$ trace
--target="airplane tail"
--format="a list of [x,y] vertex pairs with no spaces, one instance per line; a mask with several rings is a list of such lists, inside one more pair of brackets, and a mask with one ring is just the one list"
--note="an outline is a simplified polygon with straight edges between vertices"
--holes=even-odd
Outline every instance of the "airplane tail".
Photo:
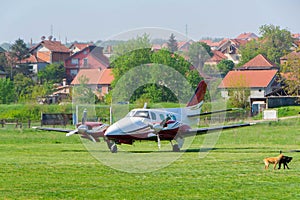
[[206,92],[207,84],[202,80],[198,85],[196,89],[194,94],[190,100],[187,104],[186,106],[189,107],[197,105],[201,103],[204,99],[204,97]]

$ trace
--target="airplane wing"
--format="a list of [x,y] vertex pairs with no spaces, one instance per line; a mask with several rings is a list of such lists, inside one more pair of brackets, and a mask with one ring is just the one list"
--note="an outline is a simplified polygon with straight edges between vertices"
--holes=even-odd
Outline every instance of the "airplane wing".
[[56,128],[42,127],[32,127],[32,128],[40,130],[51,131],[62,132],[69,133],[70,132],[75,130],[73,130],[60,128]]
[[237,128],[249,126],[256,124],[254,123],[244,123],[242,124],[237,124],[222,126],[211,127],[203,128],[190,129],[186,131],[179,133],[182,135],[180,136],[186,137],[198,135],[209,134],[207,133],[223,130]]

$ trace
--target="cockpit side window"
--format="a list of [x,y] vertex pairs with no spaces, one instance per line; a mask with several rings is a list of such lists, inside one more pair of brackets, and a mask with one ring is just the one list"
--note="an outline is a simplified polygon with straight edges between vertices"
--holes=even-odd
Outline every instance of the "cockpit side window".
[[150,118],[149,113],[148,111],[136,111],[133,117],[139,117],[146,118]]
[[150,112],[152,120],[156,120],[156,114],[152,112]]
[[163,120],[165,119],[165,116],[163,114],[159,114],[160,119]]

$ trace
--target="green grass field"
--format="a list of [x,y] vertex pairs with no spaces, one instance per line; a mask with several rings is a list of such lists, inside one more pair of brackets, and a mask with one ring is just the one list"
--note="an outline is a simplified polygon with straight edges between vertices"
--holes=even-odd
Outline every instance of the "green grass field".
[[[66,137],[61,133],[40,131],[28,129],[0,128],[0,199],[275,199],[300,199],[300,190],[299,186],[300,178],[300,152],[290,150],[300,150],[300,118],[273,122],[238,129],[223,131],[213,149],[209,151],[204,158],[199,158],[199,149],[205,139],[205,135],[196,137],[185,153],[172,163],[161,169],[147,173],[129,173],[113,169],[96,160],[87,150],[78,136]],[[263,157],[278,156],[280,149],[286,154],[293,157],[293,161],[289,164],[290,170],[273,170],[271,166],[269,170],[264,170]],[[132,155],[142,156],[148,154],[146,150],[158,151],[156,142],[138,142],[133,146],[121,145],[121,148],[131,151]],[[156,152],[162,157],[169,154],[177,154],[172,152]],[[121,151],[118,156],[127,153]],[[105,152],[95,152],[100,154]]]

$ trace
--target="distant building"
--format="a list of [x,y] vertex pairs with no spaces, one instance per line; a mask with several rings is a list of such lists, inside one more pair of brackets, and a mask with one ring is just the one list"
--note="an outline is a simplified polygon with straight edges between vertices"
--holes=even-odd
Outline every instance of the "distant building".
[[97,95],[99,99],[103,98],[109,91],[110,90],[110,86],[112,82],[114,79],[112,72],[112,69],[108,68],[109,69],[102,69],[104,70],[96,69],[81,69],[74,79],[71,83],[72,86],[80,85],[80,78],[82,77],[86,77],[88,81],[87,81],[86,85],[90,88],[91,88],[95,95]]
[[251,105],[255,102],[263,102],[265,105],[267,102],[267,96],[271,94],[275,91],[281,89],[280,84],[278,81],[278,75],[277,77],[278,70],[243,70],[241,71],[230,71],[224,78],[218,88],[221,90],[221,96],[226,99],[230,99],[230,95],[229,90],[234,91],[238,88],[249,88],[250,92],[249,101]]
[[59,41],[52,40],[51,36],[50,38],[49,36],[49,40],[43,40],[35,46],[30,49],[30,54],[35,56],[35,57],[48,63],[64,62],[70,55],[70,50]]
[[258,39],[258,36],[256,34],[249,32],[247,33],[242,33],[235,39],[248,40],[249,41],[254,39]]
[[102,47],[98,47],[94,45],[90,45],[75,53],[69,57],[65,60],[64,65],[66,69],[67,78],[67,82],[70,83],[78,73],[81,69],[98,69],[102,70],[108,68],[109,66],[109,61],[107,57],[103,54],[103,49]]
[[76,53],[80,51],[89,46],[91,46],[94,44],[90,43],[79,43],[75,42],[77,43],[73,43],[69,48],[71,52],[72,56],[75,52]]
[[258,55],[243,65],[242,67],[238,68],[238,70],[279,70],[280,67],[276,65],[276,64],[271,61],[266,57],[261,54]]
[[245,45],[248,41],[247,40],[237,39],[224,39],[219,43],[219,47],[215,50],[217,50],[221,52],[226,56],[228,60],[232,60],[235,64],[238,64],[240,60],[241,55],[240,54],[240,50],[241,46]]
[[227,60],[227,58],[222,52],[215,50],[211,51],[213,52],[213,56],[204,63],[206,65],[216,65],[223,60]]

